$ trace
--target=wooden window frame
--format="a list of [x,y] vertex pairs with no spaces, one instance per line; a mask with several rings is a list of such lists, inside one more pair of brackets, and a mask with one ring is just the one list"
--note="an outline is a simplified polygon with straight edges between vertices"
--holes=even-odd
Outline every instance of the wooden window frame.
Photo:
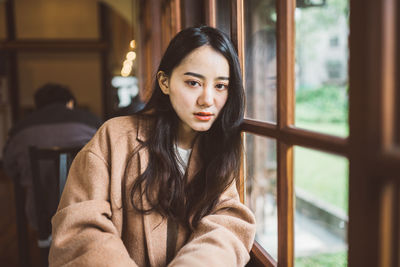
[[[350,163],[349,178],[349,205],[348,260],[349,266],[367,266],[371,264],[378,267],[378,262],[386,266],[399,265],[400,259],[395,257],[399,252],[399,224],[400,220],[399,203],[400,179],[394,175],[400,173],[400,152],[393,144],[395,109],[395,73],[400,73],[399,55],[394,61],[396,48],[393,44],[394,33],[400,29],[399,14],[395,14],[395,0],[376,1],[372,0],[360,1],[350,0],[350,34],[349,43],[350,50],[349,73],[350,96],[349,105],[349,123],[350,133],[348,137],[344,138],[301,129],[294,126],[295,32],[294,12],[296,7],[295,0],[277,1],[277,81],[278,85],[277,98],[278,116],[276,124],[246,118],[242,125],[242,131],[277,140],[278,171],[278,263],[256,241],[251,253],[254,266],[285,266],[292,267],[294,263],[294,219],[293,146],[300,146],[346,157]],[[237,49],[241,66],[244,73],[244,43],[243,0],[231,0],[231,38]],[[207,0],[206,18],[209,25],[216,27],[216,0]],[[396,235],[379,234],[382,229],[389,225]],[[384,203],[390,203],[394,216],[388,216],[389,212],[385,212]],[[245,176],[241,176],[241,199],[244,199]],[[365,223],[365,217],[372,214],[375,218]],[[373,108],[370,112],[365,112],[365,105]],[[375,178],[382,176],[386,177],[382,181]],[[384,193],[389,183],[389,194]],[[381,12],[377,16],[372,16],[377,10]],[[381,68],[375,68],[377,62]],[[400,46],[397,42],[398,51]]]

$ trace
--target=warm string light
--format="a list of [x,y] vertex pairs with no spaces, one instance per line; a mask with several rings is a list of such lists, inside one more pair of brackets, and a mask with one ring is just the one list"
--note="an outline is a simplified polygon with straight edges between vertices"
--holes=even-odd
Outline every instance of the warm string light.
[[123,66],[121,72],[121,76],[126,77],[130,75],[132,71],[133,66],[133,62],[136,58],[136,53],[135,51],[131,51],[136,48],[135,40],[132,40],[130,43],[130,48],[131,50],[127,53],[126,58],[123,63]]
[[135,40],[131,40],[130,43],[130,48],[135,49],[136,47],[136,41]]

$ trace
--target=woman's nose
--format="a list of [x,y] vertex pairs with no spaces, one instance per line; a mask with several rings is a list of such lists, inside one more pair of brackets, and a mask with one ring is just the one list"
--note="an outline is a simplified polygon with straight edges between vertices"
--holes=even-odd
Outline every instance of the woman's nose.
[[212,88],[204,87],[200,95],[199,96],[197,101],[198,105],[202,106],[206,106],[207,107],[212,105],[213,103],[213,93]]

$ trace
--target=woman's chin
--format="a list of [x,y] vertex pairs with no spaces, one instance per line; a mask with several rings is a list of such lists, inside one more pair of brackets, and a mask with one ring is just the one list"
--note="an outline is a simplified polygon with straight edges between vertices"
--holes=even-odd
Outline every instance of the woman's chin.
[[195,131],[198,132],[203,132],[208,131],[211,127],[211,123],[210,125],[208,124],[206,125],[195,125],[191,128]]

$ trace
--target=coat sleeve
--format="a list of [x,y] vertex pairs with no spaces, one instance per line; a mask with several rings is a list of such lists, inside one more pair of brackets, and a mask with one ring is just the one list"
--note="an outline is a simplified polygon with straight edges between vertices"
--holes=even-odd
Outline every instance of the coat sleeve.
[[79,153],[72,164],[64,191],[57,211],[52,220],[53,230],[53,238],[50,250],[49,259],[50,266],[138,266],[130,257],[128,252],[112,219],[112,208],[110,202],[110,186],[109,167],[106,161],[95,153],[85,150]]
[[234,182],[221,197],[218,205],[213,213],[203,218],[196,229],[192,234],[187,244],[183,246],[174,259],[168,266],[171,267],[189,266],[193,267],[202,266],[243,266],[249,261],[249,252],[254,241],[255,231],[255,219],[253,213],[245,206],[240,201]]

